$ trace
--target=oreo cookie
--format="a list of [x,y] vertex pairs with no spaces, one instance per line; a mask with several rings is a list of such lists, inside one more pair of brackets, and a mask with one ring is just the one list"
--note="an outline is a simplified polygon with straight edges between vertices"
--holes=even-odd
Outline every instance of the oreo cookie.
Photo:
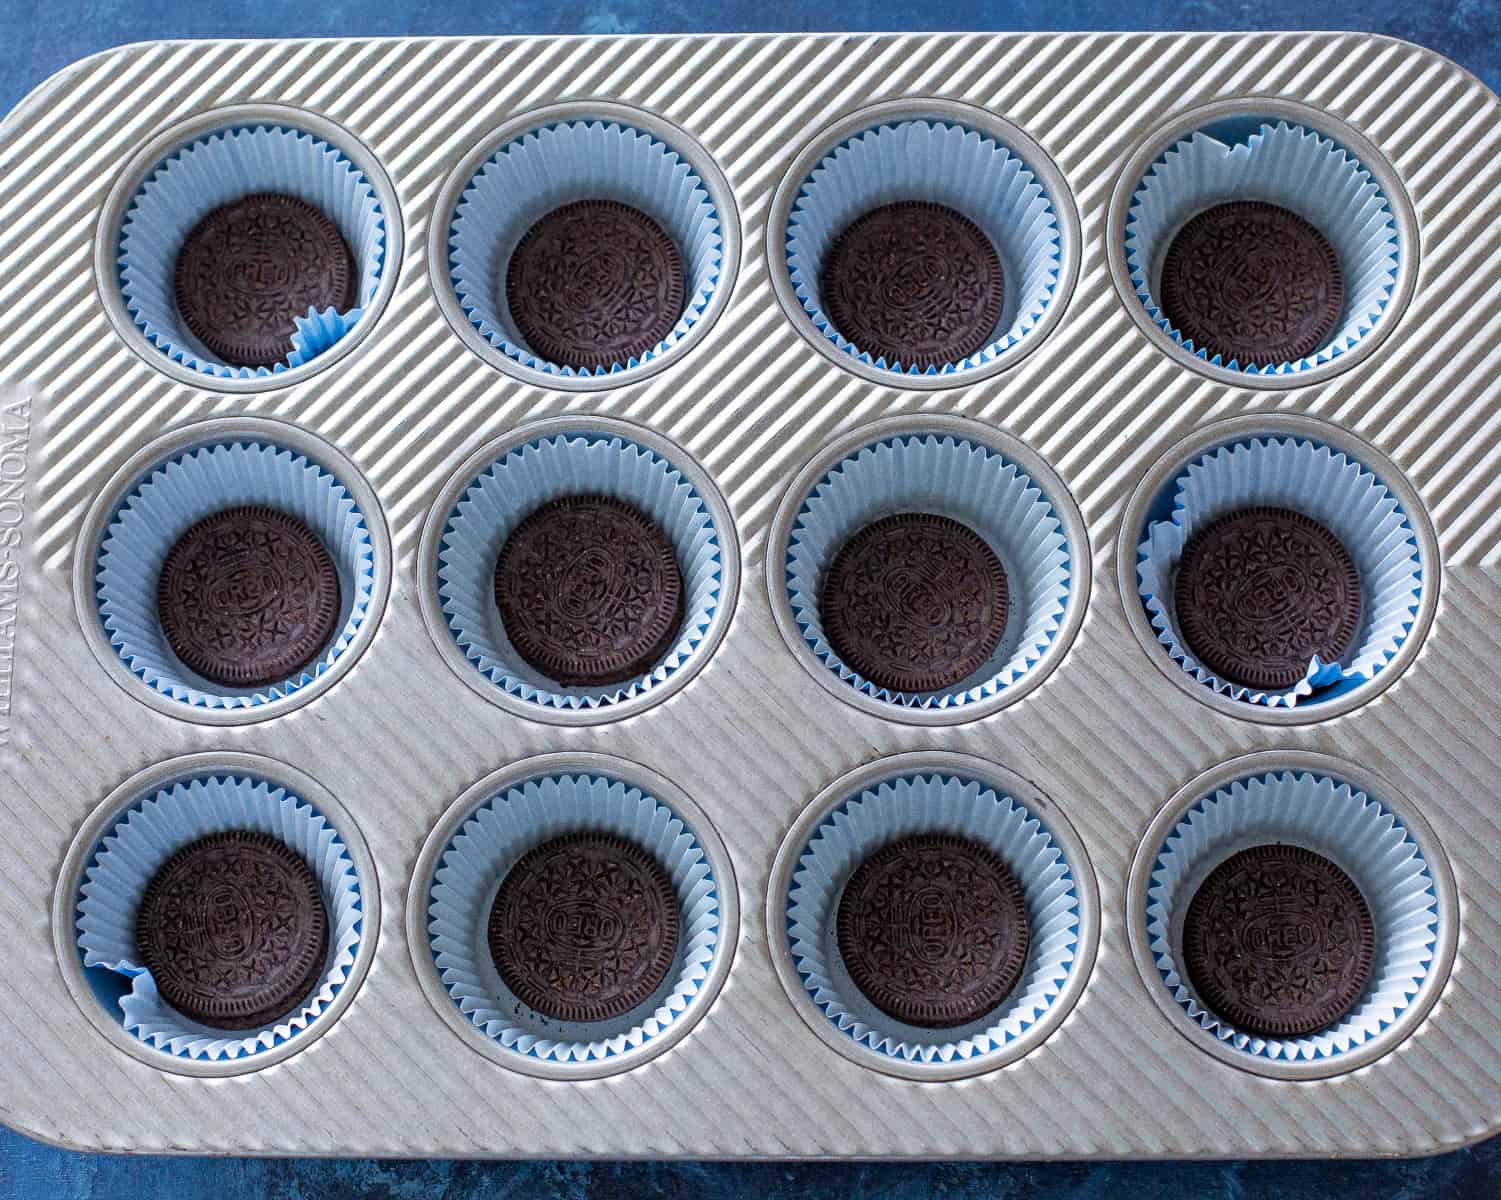
[[530,349],[543,360],[578,370],[606,369],[642,356],[666,339],[684,313],[686,283],[681,254],[669,235],[645,212],[611,200],[581,200],[549,212],[523,235],[507,265],[504,291],[511,316]]
[[953,687],[983,666],[999,644],[1007,623],[1008,579],[999,558],[984,539],[959,521],[931,513],[899,513],[867,525],[849,538],[834,557],[820,591],[820,616],[826,638],[844,663],[866,679],[893,692],[922,693]]
[[1222,678],[1245,687],[1274,690],[1290,688],[1303,678],[1315,654],[1325,663],[1339,662],[1348,651],[1359,626],[1362,610],[1361,582],[1352,558],[1338,538],[1322,524],[1298,512],[1275,507],[1254,507],[1227,513],[1193,534],[1185,548],[1174,585],[1177,620],[1186,645],[1203,664]]
[[333,560],[317,536],[298,517],[267,506],[240,506],[217,512],[191,525],[170,549],[160,571],[157,593],[158,617],[170,647],[188,668],[212,682],[229,687],[260,687],[284,680],[311,662],[334,636],[341,605],[340,585]]
[[231,366],[270,367],[284,361],[293,351],[294,318],[331,308],[343,312],[355,307],[358,276],[348,247],[333,222],[314,206],[294,196],[268,192],[250,194],[212,210],[188,233],[174,263],[174,292],[177,309],[188,329],[214,355]]
[[1327,858],[1298,846],[1267,843],[1238,852],[1212,870],[1189,903],[1183,926],[1184,963],[1187,975],[1205,1007],[1242,1031],[1262,1037],[1302,1037],[1326,1028],[1344,1017],[1364,994],[1373,968],[1376,934],[1371,912],[1354,881]]
[[653,519],[624,501],[601,495],[566,496],[540,506],[516,526],[497,557],[493,592],[507,636],[524,661],[563,686],[601,686],[624,682],[649,672],[672,647],[683,618],[684,588],[673,545]]
[[863,861],[846,884],[838,905],[836,933],[839,952],[854,984],[882,1012],[909,1025],[938,1029],[967,1025],[993,1011],[1009,995],[1022,974],[1031,941],[1022,887],[1005,863],[984,844],[951,834],[919,834],[890,842]]
[[140,962],[149,970],[163,999],[187,1019],[219,1029],[248,1029],[268,1025],[298,1008],[319,980],[328,951],[329,920],[316,876],[298,853],[270,834],[231,830],[206,836],[176,851],[158,870],[146,886],[136,916],[136,941]]
[[611,1020],[625,1015],[651,997],[664,980],[676,957],[680,923],[679,903],[671,881],[662,866],[640,846],[610,833],[582,832],[556,838],[530,850],[506,873],[492,905],[486,931],[493,961],[507,987],[524,1004],[553,1019],[582,1022]]
[[1268,202],[1240,201],[1215,206],[1190,219],[1172,240],[1164,257],[1159,291],[1162,311],[1174,328],[1197,348],[1243,365],[1261,367],[1297,361],[1314,353],[1332,337],[1344,306],[1344,281],[1337,254],[1323,234],[1297,214]]
[[881,206],[856,219],[836,237],[824,259],[819,276],[820,304],[836,330],[864,354],[909,368],[940,369],[975,354],[993,339],[1004,301],[1004,273],[995,248],[980,228],[956,210],[929,202],[905,201]]

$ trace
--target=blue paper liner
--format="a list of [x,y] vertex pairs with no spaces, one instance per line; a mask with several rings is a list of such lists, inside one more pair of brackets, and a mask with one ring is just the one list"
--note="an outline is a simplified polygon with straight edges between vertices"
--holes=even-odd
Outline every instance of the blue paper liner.
[[[814,831],[800,855],[787,898],[787,929],[794,967],[815,1004],[838,1030],[871,1052],[908,1062],[941,1063],[981,1060],[1005,1047],[1041,1019],[1060,995],[1079,954],[1080,902],[1072,868],[1042,821],[1019,802],[981,782],[955,775],[922,773],[892,778],[860,792],[831,813]],[[968,837],[989,847],[1013,871],[1023,891],[1031,932],[1028,956],[1018,983],[994,1011],[957,1029],[932,1030],[904,1024],[877,1009],[855,987],[841,961],[836,938],[838,901],[851,874],[871,854],[893,840],[918,833],[948,833]]]
[[[173,151],[147,175],[129,206],[120,228],[117,257],[119,287],[127,311],[148,342],[177,364],[213,377],[240,379],[273,375],[304,364],[330,348],[361,320],[380,283],[386,252],[385,217],[374,188],[354,164],[333,146],[305,131],[276,125],[222,128]],[[232,366],[221,361],[189,332],[176,307],[173,279],[175,259],[187,234],[212,210],[255,191],[294,195],[320,209],[338,228],[352,254],[358,275],[356,308],[341,312],[331,307],[296,317],[286,359],[272,367]]]
[[[1250,1056],[1293,1062],[1332,1059],[1361,1046],[1397,1020],[1421,988],[1433,964],[1439,912],[1436,891],[1423,854],[1401,821],[1377,800],[1344,781],[1325,775],[1287,770],[1253,775],[1223,787],[1192,805],[1158,848],[1147,896],[1147,932],[1158,975],[1175,1000],[1208,1035]],[[1330,859],[1357,883],[1376,925],[1376,952],[1370,984],[1350,1012],[1327,1029],[1301,1038],[1271,1039],[1245,1033],[1205,1008],[1179,969],[1182,915],[1201,881],[1216,865],[1243,849],[1269,843],[1296,844]]]
[[[1299,373],[1327,363],[1352,349],[1380,320],[1395,287],[1398,254],[1396,217],[1368,171],[1345,149],[1315,131],[1285,122],[1265,123],[1243,140],[1226,142],[1201,129],[1164,152],[1137,185],[1126,220],[1127,265],[1138,297],[1154,322],[1176,342],[1202,360],[1250,375]],[[1323,346],[1299,361],[1260,366],[1229,361],[1185,339],[1161,310],[1155,297],[1163,257],[1172,239],[1187,220],[1216,204],[1240,200],[1269,202],[1297,213],[1319,230],[1335,249],[1345,281],[1345,304],[1336,329]]]
[[[461,307],[475,328],[494,348],[529,369],[566,377],[609,374],[635,367],[669,353],[687,335],[707,309],[722,278],[722,223],[704,184],[688,162],[664,142],[643,131],[614,122],[575,119],[534,129],[506,144],[487,160],[463,191],[448,231],[450,278]],[[640,356],[589,371],[549,362],[531,350],[508,311],[504,283],[510,258],[522,236],[536,221],[562,205],[590,198],[622,202],[649,214],[669,235],[681,254],[686,278],[684,312],[666,339]]]
[[[1173,483],[1169,519],[1149,522],[1138,550],[1138,591],[1162,645],[1173,660],[1205,686],[1240,701],[1276,708],[1317,703],[1372,678],[1394,658],[1413,626],[1424,583],[1414,531],[1392,492],[1370,471],[1343,453],[1315,442],[1289,437],[1266,437],[1232,443],[1202,455],[1184,467]],[[1344,659],[1327,664],[1314,655],[1303,678],[1283,691],[1261,691],[1221,679],[1195,657],[1179,632],[1173,598],[1175,570],[1193,531],[1228,513],[1255,506],[1282,507],[1306,514],[1330,529],[1350,553],[1362,582],[1361,624]]]
[[[910,435],[878,441],[845,458],[821,478],[802,503],[785,550],[787,587],[793,618],[814,655],[843,682],[873,698],[903,707],[945,709],[982,701],[1012,685],[1036,665],[1057,634],[1067,605],[1071,578],[1070,555],[1062,524],[1046,494],[1017,466],[986,446],[950,436]],[[900,512],[933,512],[960,521],[985,539],[1001,560],[1007,576],[1009,609],[1005,631],[990,659],[969,678],[946,690],[924,693],[894,692],[870,682],[845,663],[824,635],[819,609],[822,582],[832,560],[849,536],[878,518]]]
[[[721,952],[718,886],[707,855],[686,822],[663,803],[631,784],[599,774],[546,775],[512,786],[479,806],[460,828],[444,852],[429,894],[428,927],[431,948],[441,981],[462,1013],[490,1038],[519,1055],[564,1063],[602,1061],[645,1045],[665,1031],[695,1003],[717,953]],[[675,962],[654,995],[618,1019],[595,1022],[562,1022],[528,1008],[508,989],[494,965],[486,936],[489,911],[504,876],[527,851],[556,837],[583,830],[618,834],[650,853],[670,876],[681,908],[680,935]]]
[[[593,709],[613,705],[651,691],[680,670],[698,653],[720,606],[723,578],[721,535],[706,504],[686,476],[661,455],[633,441],[581,431],[532,440],[507,452],[476,477],[457,502],[440,539],[436,585],[442,609],[453,637],[469,662],[496,686],[528,702],[555,709]],[[672,543],[683,580],[684,618],[674,643],[650,672],[623,683],[592,687],[562,686],[524,661],[508,639],[494,599],[493,579],[496,560],[515,525],[540,506],[560,496],[601,493],[626,501],[653,519]]]
[[[785,234],[788,271],[797,296],[816,329],[843,352],[864,363],[902,374],[955,374],[983,367],[1028,335],[1057,295],[1062,238],[1054,206],[1031,170],[1013,151],[991,138],[956,124],[921,119],[878,125],[842,142],[814,167],[794,201]],[[973,221],[989,238],[1001,261],[1006,285],[1001,315],[987,345],[962,361],[928,368],[886,360],[852,344],[833,324],[824,310],[819,292],[819,275],[824,257],[842,229],[871,209],[899,201],[929,201],[950,207]]]
[[[131,806],[105,834],[86,869],[77,900],[77,942],[85,967],[107,970],[130,982],[119,1002],[119,1019],[128,1033],[161,1052],[196,1061],[234,1060],[262,1053],[301,1035],[329,1005],[345,984],[362,936],[361,882],[338,831],[312,806],[273,782],[229,773],[206,773],[157,790]],[[134,936],[135,914],[146,887],[160,866],[178,849],[211,833],[245,829],[275,836],[303,856],[317,877],[329,918],[329,950],[322,976],[303,1003],[279,1020],[253,1030],[227,1031],[193,1022],[163,1001],[150,972],[139,963]]]
[[[133,674],[151,689],[189,706],[211,709],[244,709],[260,706],[292,694],[332,668],[368,618],[374,581],[374,553],[370,530],[352,496],[335,476],[303,455],[263,441],[237,440],[200,447],[174,455],[154,468],[126,494],[108,521],[95,560],[95,592],[99,616],[111,645]],[[208,680],[189,669],[170,648],[157,614],[157,587],[161,566],[173,544],[193,523],[219,510],[240,505],[267,505],[298,517],[316,534],[332,558],[339,578],[341,605],[334,636],[311,663],[290,677],[269,686],[236,689]]]

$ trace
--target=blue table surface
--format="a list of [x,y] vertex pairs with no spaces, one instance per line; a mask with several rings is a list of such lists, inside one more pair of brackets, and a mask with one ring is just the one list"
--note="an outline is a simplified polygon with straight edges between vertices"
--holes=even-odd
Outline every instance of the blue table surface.
[[[1129,1192],[1161,1198],[1212,1196],[1251,1200],[1351,1196],[1429,1198],[1501,1195],[1501,1138],[1454,1154],[1417,1161],[990,1165],[936,1163],[836,1165],[482,1163],[131,1158],[78,1154],[46,1147],[0,1127],[0,1198],[151,1197],[242,1199],[285,1197],[331,1200],[359,1196],[401,1198],[643,1196],[702,1199],[757,1194],[765,1200],[842,1196],[896,1200],[927,1195],[995,1200],[1112,1196]],[[1450,56],[1501,92],[1501,9],[1496,0],[1344,0],[1319,6],[1298,0],[933,0],[920,6],[895,0],[850,0],[822,7],[795,0],[728,0],[707,6],[685,0],[565,0],[546,6],[519,0],[415,0],[395,6],[334,0],[317,3],[264,0],[250,6],[223,0],[3,0],[0,4],[0,111],[7,110],[44,78],[77,58],[128,41],[183,37],[630,33],[929,29],[1096,30],[1358,29],[1408,38]]]

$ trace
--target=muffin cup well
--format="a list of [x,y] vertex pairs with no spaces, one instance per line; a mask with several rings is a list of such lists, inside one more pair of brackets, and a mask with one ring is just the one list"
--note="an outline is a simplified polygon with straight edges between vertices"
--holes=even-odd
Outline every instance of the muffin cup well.
[[[768,924],[786,929],[785,959],[776,957],[783,981],[820,1037],[850,1058],[877,1069],[912,1078],[955,1078],[1000,1066],[1029,1051],[1060,1022],[1079,995],[1092,963],[1098,911],[1090,866],[1070,827],[1054,806],[1045,819],[1008,792],[1024,780],[966,755],[919,754],[878,761],[829,787],[792,830],[779,853],[768,900]],[[837,919],[840,896],[851,875],[868,856],[895,839],[919,833],[949,833],[971,838],[989,847],[1011,868],[1022,888],[1031,928],[1031,943],[1023,974],[1009,995],[987,1016],[956,1029],[932,1030],[904,1024],[877,1010],[852,982],[837,949]]]
[[[1191,804],[1157,847],[1149,870],[1145,914],[1147,943],[1160,984],[1206,1036],[1249,1057],[1296,1063],[1333,1060],[1354,1051],[1400,1020],[1434,967],[1439,919],[1438,889],[1424,854],[1401,820],[1379,801],[1336,776],[1311,770],[1285,769],[1251,773],[1218,788]],[[1355,1007],[1329,1029],[1300,1038],[1270,1039],[1244,1033],[1205,1008],[1180,970],[1183,916],[1199,885],[1214,868],[1240,850],[1267,842],[1298,845],[1330,859],[1356,882],[1369,907],[1376,929],[1376,952],[1371,981]]]
[[[1033,172],[1013,150],[989,136],[953,122],[909,118],[873,126],[841,142],[812,169],[793,202],[785,230],[786,264],[797,299],[819,333],[856,361],[898,374],[957,374],[985,367],[1032,332],[1056,298],[1059,286],[1062,240],[1055,206]],[[819,292],[819,275],[826,253],[845,226],[876,207],[903,200],[931,201],[954,209],[975,223],[995,246],[1005,277],[1005,294],[1000,317],[988,343],[974,355],[941,368],[889,362],[848,341],[826,316]]]
[[[107,970],[129,980],[129,991],[119,998],[119,1018],[127,1033],[161,1053],[196,1061],[236,1060],[268,1052],[300,1036],[328,1008],[349,980],[363,932],[362,884],[341,836],[318,810],[283,786],[242,773],[203,771],[151,791],[120,816],[97,843],[76,896],[76,937],[84,967]],[[134,925],[136,910],[150,878],[177,849],[211,833],[244,829],[276,836],[304,858],[317,877],[329,918],[329,951],[320,981],[302,1004],[278,1021],[255,1030],[227,1031],[195,1023],[165,1004],[149,971],[137,961]]]
[[[1023,469],[986,445],[947,434],[913,433],[876,440],[852,452],[827,471],[801,500],[784,552],[786,589],[795,626],[818,662],[848,687],[881,703],[911,709],[956,709],[995,697],[1034,667],[1063,626],[1074,569],[1063,524],[1050,499]],[[988,661],[967,679],[951,688],[930,693],[895,693],[875,685],[843,662],[825,637],[819,607],[821,586],[833,558],[851,535],[878,518],[906,511],[936,513],[960,521],[985,539],[998,556],[1007,574],[1009,611],[1005,631]]]
[[[626,438],[582,427],[537,437],[515,446],[485,467],[467,486],[448,515],[438,543],[435,587],[444,622],[466,660],[498,689],[530,705],[559,710],[603,709],[639,697],[664,684],[703,649],[706,636],[724,600],[725,569],[723,537],[707,502],[681,470],[656,451]],[[494,597],[495,560],[517,524],[543,504],[559,496],[599,492],[630,503],[655,521],[672,544],[683,579],[684,617],[673,646],[649,673],[623,683],[592,687],[565,686],[547,678],[521,658],[507,636]]]
[[[1166,519],[1148,521],[1137,552],[1137,590],[1159,640],[1171,658],[1203,685],[1239,701],[1273,707],[1315,703],[1371,679],[1394,658],[1412,628],[1425,585],[1415,534],[1396,498],[1375,475],[1344,452],[1301,437],[1256,437],[1223,445],[1191,461],[1176,475]],[[1253,506],[1284,507],[1314,518],[1335,534],[1351,555],[1361,580],[1363,615],[1351,649],[1339,663],[1324,663],[1314,656],[1304,677],[1290,689],[1268,693],[1222,680],[1196,659],[1180,634],[1173,599],[1174,576],[1185,547],[1194,533],[1222,515]]]
[[[1321,366],[1351,351],[1373,328],[1391,301],[1397,281],[1399,240],[1393,209],[1368,170],[1341,145],[1314,130],[1285,120],[1259,122],[1253,132],[1216,125],[1194,131],[1161,154],[1137,183],[1125,221],[1126,265],[1138,300],[1161,330],[1198,359],[1252,376],[1296,374]],[[1220,355],[1187,342],[1162,311],[1157,298],[1162,261],[1174,236],[1190,218],[1217,204],[1238,200],[1264,201],[1294,211],[1318,229],[1335,249],[1345,281],[1345,302],[1335,330],[1325,344],[1303,359],[1264,366],[1223,361]]]
[[[276,124],[231,125],[199,136],[172,152],[150,171],[130,201],[119,230],[116,260],[119,288],[126,311],[148,342],[175,363],[208,376],[234,380],[271,375],[305,364],[333,346],[359,323],[379,287],[387,253],[386,215],[371,180],[333,145],[302,129]],[[176,255],[187,235],[211,210],[254,191],[291,194],[315,206],[337,226],[351,252],[357,272],[356,306],[348,311],[314,310],[296,318],[285,361],[271,368],[234,366],[220,361],[193,336],[177,311],[173,279]]]
[[[433,876],[426,908],[426,927],[434,963],[451,1000],[474,1026],[510,1054],[561,1064],[599,1063],[643,1047],[664,1034],[697,1000],[721,945],[721,886],[703,846],[681,815],[639,787],[608,775],[583,772],[540,775],[506,786],[474,810],[447,843]],[[595,1022],[561,1022],[524,1006],[506,986],[493,962],[487,939],[488,914],[503,877],[529,849],[566,833],[586,831],[618,834],[650,853],[670,876],[681,910],[680,937],[674,964],[653,996],[619,1019]]]
[[[684,157],[653,134],[616,121],[574,119],[536,126],[503,145],[478,169],[460,194],[448,233],[448,274],[464,315],[491,346],[526,368],[557,376],[606,375],[644,364],[671,352],[704,316],[724,278],[722,219],[703,181]],[[563,204],[586,199],[617,200],[647,213],[670,235],[682,258],[686,279],[684,312],[664,341],[638,358],[587,371],[543,360],[529,347],[508,310],[504,284],[510,258],[521,238],[535,222]]]
[[[371,618],[375,582],[375,549],[370,525],[351,493],[337,477],[302,453],[267,440],[233,438],[190,447],[157,461],[108,514],[91,566],[94,602],[110,646],[133,675],[156,693],[194,709],[241,710],[256,708],[288,697],[329,672]],[[310,664],[288,679],[267,687],[236,689],[209,681],[191,671],[171,650],[157,614],[157,581],[167,552],[189,526],[212,513],[237,505],[267,505],[298,517],[319,537],[333,560],[339,578],[341,607],[333,639]]]

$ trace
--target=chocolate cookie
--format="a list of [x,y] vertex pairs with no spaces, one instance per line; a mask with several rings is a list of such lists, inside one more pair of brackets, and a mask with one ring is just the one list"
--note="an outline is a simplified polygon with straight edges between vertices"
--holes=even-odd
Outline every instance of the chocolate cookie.
[[1252,847],[1233,855],[1210,873],[1191,900],[1183,925],[1184,963],[1188,978],[1206,1008],[1244,1032],[1265,1037],[1302,1037],[1328,1027],[1348,1013],[1364,993],[1371,974],[1375,948],[1375,927],[1368,907],[1356,884],[1338,866],[1312,851],[1289,845],[1270,844]]
[[1354,637],[1363,610],[1360,579],[1349,553],[1329,529],[1301,513],[1273,507],[1254,507],[1225,514],[1194,534],[1185,548],[1176,577],[1175,600],[1178,623],[1187,646],[1202,663],[1223,679],[1249,688],[1287,689],[1303,678],[1315,653],[1325,664],[1342,660]]
[[620,1018],[652,996],[665,978],[676,956],[680,923],[679,902],[665,869],[640,846],[612,834],[585,832],[555,838],[527,852],[504,877],[490,911],[487,932],[492,959],[507,987],[526,1005],[556,1020],[590,1022]]
[[929,202],[905,201],[878,207],[855,220],[836,237],[821,267],[819,283],[821,305],[836,330],[861,351],[889,363],[926,370],[960,362],[991,342],[1005,299],[1003,270],[993,244],[973,222],[951,208]]
[[294,196],[267,192],[247,195],[211,211],[189,232],[177,254],[174,269],[175,302],[186,326],[211,353],[232,366],[271,367],[291,355],[294,318],[331,307],[342,312],[354,308],[358,276],[348,248],[334,223],[312,205]]
[[563,497],[542,505],[517,525],[498,556],[494,578],[495,598],[508,639],[524,660],[552,680],[566,686],[598,686],[623,682],[649,672],[672,646],[683,618],[683,583],[672,544],[656,522],[628,503],[604,495]]
[[246,831],[232,831],[208,835],[176,851],[158,870],[145,889],[136,917],[136,944],[141,963],[150,970],[163,999],[189,1020],[221,1029],[248,1029],[270,1024],[298,1008],[320,978],[328,947],[328,918],[317,879],[303,858],[285,843],[269,835]]
[[1335,250],[1318,230],[1293,212],[1268,203],[1247,201],[1221,204],[1198,214],[1183,226],[1169,246],[1163,262],[1160,291],[1161,310],[1174,327],[1197,348],[1244,365],[1265,366],[1298,361],[1324,346],[1333,334],[1344,306],[1344,280]]
[[193,524],[169,550],[159,576],[157,600],[159,620],[172,650],[190,669],[217,684],[234,687],[258,687],[284,680],[308,664],[333,637],[340,608],[340,586],[333,561],[315,534],[295,516],[266,506],[241,506],[220,511]]
[[953,834],[918,834],[889,843],[862,862],[844,888],[837,913],[837,941],[841,957],[855,985],[879,1010],[904,1023],[928,1028],[950,1028],[976,1021],[999,1006],[1021,977],[1031,936],[1022,889],[1008,866],[985,845]]
[[587,372],[629,362],[660,345],[684,314],[685,276],[680,252],[669,236],[649,215],[625,204],[607,200],[582,200],[555,209],[530,228],[517,245],[508,263],[504,291],[512,317],[530,349],[543,360]]
[[986,541],[960,522],[932,513],[900,513],[867,525],[847,540],[830,565],[820,594],[820,614],[826,638],[844,663],[872,683],[895,692],[920,693],[950,688],[978,670],[998,646],[1007,621],[1007,577],[1000,561]]

